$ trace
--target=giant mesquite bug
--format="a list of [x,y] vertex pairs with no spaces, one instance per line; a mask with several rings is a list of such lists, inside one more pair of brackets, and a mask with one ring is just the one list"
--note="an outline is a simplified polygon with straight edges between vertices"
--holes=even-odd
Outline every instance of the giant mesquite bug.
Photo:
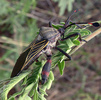
[[38,59],[39,56],[43,53],[45,53],[47,57],[47,61],[44,66],[42,72],[42,79],[41,83],[44,84],[46,81],[49,75],[51,64],[52,49],[54,49],[58,50],[64,54],[68,59],[66,60],[71,60],[71,57],[65,52],[61,49],[56,46],[57,41],[63,41],[70,38],[75,36],[79,36],[79,40],[81,41],[85,41],[86,43],[86,41],[82,39],[80,33],[75,33],[66,37],[64,37],[65,30],[69,27],[73,25],[76,25],[81,28],[79,25],[80,24],[86,24],[90,25],[89,24],[93,26],[97,27],[100,25],[97,22],[93,23],[73,23],[73,21],[70,25],[71,20],[70,19],[72,15],[76,12],[78,11],[76,9],[72,14],[65,22],[64,26],[61,28],[57,29],[53,28],[51,22],[49,22],[49,27],[41,27],[39,33],[39,34],[33,42],[22,52],[17,61],[12,72],[11,77],[14,77],[18,75],[24,70],[28,68],[34,61]]

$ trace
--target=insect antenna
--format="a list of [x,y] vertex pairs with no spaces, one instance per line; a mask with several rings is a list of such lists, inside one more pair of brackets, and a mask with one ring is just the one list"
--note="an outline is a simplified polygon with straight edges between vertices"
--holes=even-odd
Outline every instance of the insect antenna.
[[97,22],[91,23],[92,22],[86,23],[88,22],[82,22],[78,23],[74,23],[78,25],[83,24],[84,25],[85,23],[85,26],[81,28],[84,28],[88,26],[90,25],[95,27],[99,27],[101,25]]
[[[72,20],[70,20],[73,15],[77,12],[78,12],[78,9],[76,9],[76,11],[75,9],[73,13],[72,11],[72,13],[67,19],[65,22],[65,25],[62,27],[65,29],[68,27],[70,26],[68,26],[71,21]],[[74,25],[74,23],[71,24]]]
[[[71,26],[74,25],[75,25],[80,28],[84,28],[90,25],[96,27],[100,26],[101,25],[97,22],[91,23],[92,22],[89,23],[85,22],[75,23],[70,20],[73,15],[79,11],[77,8],[75,11],[74,9],[74,12],[69,16],[65,22],[65,26],[64,24],[63,29],[67,29],[66,28]],[[85,27],[78,26],[81,24],[88,24],[84,26]],[[69,23],[72,22],[72,24]]]

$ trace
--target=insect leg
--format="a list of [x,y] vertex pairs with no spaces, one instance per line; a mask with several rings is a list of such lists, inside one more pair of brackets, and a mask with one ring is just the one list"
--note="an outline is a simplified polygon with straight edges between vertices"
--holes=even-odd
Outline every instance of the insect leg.
[[75,33],[73,34],[61,39],[61,41],[63,41],[70,38],[75,36],[79,36],[79,40],[82,41],[87,42],[87,41],[81,38],[81,34],[79,33]]
[[49,23],[49,27],[52,27],[52,23],[50,21]]
[[69,55],[61,49],[57,47],[54,47],[54,49],[58,50],[64,54],[68,59],[66,59],[67,61],[71,60],[71,56]]
[[51,55],[47,55],[47,61],[44,66],[42,72],[42,79],[41,84],[44,84],[46,82],[49,75],[51,64]]

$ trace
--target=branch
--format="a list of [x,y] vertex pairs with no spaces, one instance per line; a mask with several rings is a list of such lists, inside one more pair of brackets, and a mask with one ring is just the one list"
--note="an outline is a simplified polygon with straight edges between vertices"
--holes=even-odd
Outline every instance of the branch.
[[[94,32],[86,38],[85,39],[86,41],[90,41],[92,39],[96,36],[100,34],[101,32],[101,28],[100,28]],[[74,52],[75,52],[82,46],[87,42],[82,42],[79,46],[75,47],[70,53],[71,56]]]

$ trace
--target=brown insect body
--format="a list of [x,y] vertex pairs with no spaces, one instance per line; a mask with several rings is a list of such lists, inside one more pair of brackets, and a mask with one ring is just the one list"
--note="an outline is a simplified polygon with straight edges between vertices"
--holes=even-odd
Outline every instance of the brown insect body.
[[[41,27],[39,33],[39,34],[35,39],[21,54],[17,60],[17,61],[12,72],[11,77],[13,77],[19,75],[23,70],[28,68],[42,53],[45,53],[47,57],[47,61],[43,67],[42,78],[42,83],[44,84],[46,81],[48,77],[50,71],[51,63],[52,48],[53,48],[60,51],[61,52],[69,59],[67,60],[71,60],[71,57],[65,52],[61,49],[57,47],[56,48],[56,44],[58,40],[63,41],[70,38],[75,36],[79,36],[79,40],[82,41],[86,41],[82,39],[80,33],[75,33],[70,35],[66,37],[64,37],[64,33],[66,29],[67,28],[73,25],[77,25],[80,28],[78,25],[79,24],[83,24],[81,23],[74,23],[70,24],[69,22],[70,22],[71,15],[66,21],[62,28],[58,29],[58,30],[52,27],[51,23],[49,23],[49,27]],[[98,25],[100,24],[96,22],[94,23],[86,23],[92,25],[96,27],[100,26]],[[75,10],[74,13],[76,12]],[[63,39],[62,37],[63,35]]]
[[48,55],[51,54],[51,49],[56,46],[57,39],[58,40],[59,40],[61,35],[58,30],[50,27],[44,27],[40,28],[40,30],[39,34],[42,38],[43,39],[47,39],[49,41],[48,45],[47,45],[45,50],[42,51],[44,52]]
[[52,53],[51,49],[54,47],[55,47],[57,41],[60,37],[60,34],[58,30],[51,27],[41,27],[39,33],[39,34],[35,39],[23,52],[18,59],[16,63],[12,72],[11,77],[13,77],[20,74],[22,70],[27,69],[39,56],[43,53],[45,53],[47,55],[53,54]]

